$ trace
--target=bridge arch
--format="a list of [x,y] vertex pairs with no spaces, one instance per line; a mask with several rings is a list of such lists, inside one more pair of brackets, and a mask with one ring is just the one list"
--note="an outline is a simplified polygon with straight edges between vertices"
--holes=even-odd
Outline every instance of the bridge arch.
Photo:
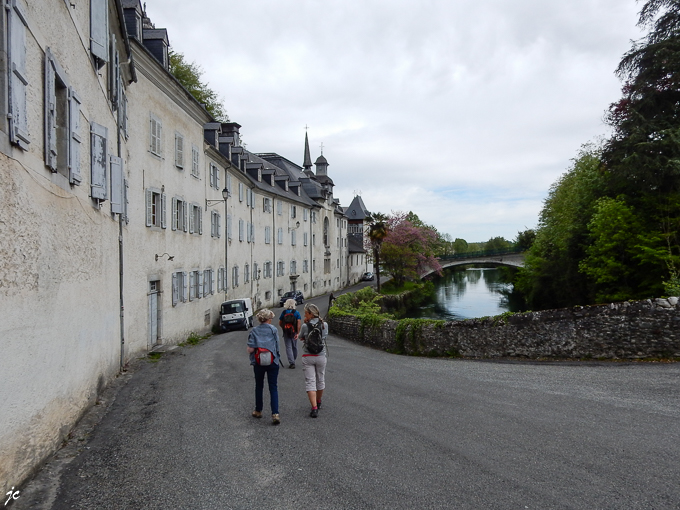
[[[463,265],[474,264],[486,264],[498,266],[524,267],[525,253],[506,253],[495,255],[473,255],[469,257],[462,257],[440,258],[439,261],[442,269]],[[421,275],[421,278],[433,273],[433,269]]]

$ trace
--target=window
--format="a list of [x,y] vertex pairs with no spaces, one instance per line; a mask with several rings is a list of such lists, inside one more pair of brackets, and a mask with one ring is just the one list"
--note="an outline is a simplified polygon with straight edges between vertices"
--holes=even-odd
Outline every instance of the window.
[[250,238],[252,243],[256,242],[255,241],[255,227],[254,223],[251,223],[250,226]]
[[290,274],[292,275],[296,275],[297,273],[297,264],[295,260],[292,260],[290,264]]
[[304,246],[308,246],[308,234],[309,233],[305,232],[303,234],[303,242]]
[[175,166],[179,168],[184,168],[184,137],[179,133],[175,133]]
[[324,261],[324,274],[327,274],[331,272],[331,262],[330,258],[325,258]]
[[188,294],[189,301],[202,298],[203,294],[203,278],[204,276],[202,272],[198,270],[194,270],[189,273],[189,296]]
[[239,286],[239,268],[236,264],[232,269],[232,287],[235,288]]
[[203,272],[203,287],[202,291],[204,296],[210,295],[214,294],[214,283],[213,279],[214,275],[214,271],[211,269],[205,269]]
[[309,269],[309,263],[308,259],[304,259],[303,262],[303,273],[308,273]]
[[291,218],[296,218],[297,214],[297,208],[295,205],[291,205],[290,209],[291,213]]
[[259,268],[257,263],[253,263],[253,265],[252,276],[253,280],[258,280],[260,279]]
[[263,212],[270,213],[271,211],[271,199],[266,197],[264,197],[263,200]]
[[294,246],[296,245],[296,230],[292,230],[291,233],[291,245]]
[[116,111],[119,106],[121,95],[121,91],[122,87],[120,69],[120,58],[119,53],[117,50],[115,34],[110,34],[110,64],[108,68],[108,86],[109,98],[111,105],[112,111]]
[[101,68],[109,60],[108,55],[108,49],[109,45],[108,36],[108,0],[90,0],[90,51],[97,68]]
[[242,242],[243,242],[244,238],[244,221],[241,219],[239,219],[239,241]]
[[312,245],[316,245],[316,236],[313,232],[312,237]]
[[244,184],[240,182],[239,183],[239,201],[242,202],[243,202],[244,196]]
[[27,92],[29,83],[26,68],[26,41],[27,19],[23,5],[23,1],[14,1],[7,8],[7,24],[9,32],[8,47],[8,56],[10,72],[8,87],[10,98],[8,113],[10,133],[10,141],[22,149],[27,150],[30,143],[27,116]]
[[283,242],[283,230],[282,228],[278,228],[277,235],[277,242],[278,244],[282,244]]
[[177,230],[187,232],[188,228],[187,215],[188,217],[188,205],[182,197],[173,197],[172,202],[172,223],[171,230]]
[[329,245],[329,221],[327,217],[325,219],[324,217],[323,236],[323,240],[324,246],[328,247]]
[[247,207],[251,207],[252,191],[251,189],[247,189],[245,190],[246,194],[246,203]]
[[250,192],[251,196],[251,200],[250,203],[251,209],[255,209],[256,199],[256,197],[254,192],[251,188]]
[[263,268],[263,278],[271,278],[272,276],[272,262],[268,261],[264,263]]
[[308,211],[307,209],[303,209],[303,220],[306,221],[308,220]]
[[228,214],[227,217],[227,239],[230,240],[232,239],[232,219],[231,215]]
[[189,281],[187,273],[179,271],[172,274],[172,306],[176,306],[180,302],[186,302],[188,294],[188,285]]
[[271,240],[271,227],[267,226],[265,228],[265,244],[270,244]]
[[312,271],[316,271],[316,267],[315,260],[314,258],[312,261]]
[[58,172],[65,176],[71,184],[80,184],[81,180],[80,163],[80,99],[73,89],[69,87],[66,75],[53,56],[48,47],[45,53],[45,99],[44,103],[45,137],[44,141],[45,155],[45,164],[53,172]]
[[277,200],[277,213],[278,215],[282,215],[282,202],[281,200]]
[[215,211],[211,211],[211,237],[217,238],[221,238],[221,215]]
[[189,206],[189,233],[191,234],[195,233],[201,235],[202,233],[202,210],[199,205],[194,203]]
[[99,200],[107,200],[107,169],[108,157],[107,150],[107,137],[108,131],[106,127],[97,124],[93,122],[91,125],[91,198]]
[[248,283],[250,280],[250,268],[249,264],[246,263],[244,266],[244,270],[243,279],[244,283]]
[[199,178],[200,177],[199,166],[199,150],[197,146],[192,144],[192,170],[191,172],[192,176]]
[[159,190],[152,188],[147,188],[145,193],[146,195],[146,227],[153,227],[166,228],[166,220],[165,209],[166,195]]
[[248,243],[250,243],[252,239],[251,238],[252,231],[251,224],[252,223],[248,222],[246,224],[246,239]]
[[150,152],[155,155],[159,157],[161,156],[161,145],[162,129],[161,120],[153,114],[150,114]]
[[311,211],[311,217],[312,223],[316,223],[316,211]]
[[285,262],[281,261],[280,260],[277,264],[277,276],[284,276],[285,274]]
[[217,276],[217,290],[218,292],[222,292],[224,288],[224,268],[220,266],[218,269]]
[[220,172],[219,167],[212,163],[210,163],[210,186],[216,189],[220,190]]

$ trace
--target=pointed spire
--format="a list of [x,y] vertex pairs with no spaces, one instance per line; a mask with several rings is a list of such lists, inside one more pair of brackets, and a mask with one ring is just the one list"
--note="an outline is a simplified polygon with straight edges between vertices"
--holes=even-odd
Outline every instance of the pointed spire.
[[308,138],[307,131],[305,134],[305,145],[304,156],[303,169],[311,171],[312,167]]

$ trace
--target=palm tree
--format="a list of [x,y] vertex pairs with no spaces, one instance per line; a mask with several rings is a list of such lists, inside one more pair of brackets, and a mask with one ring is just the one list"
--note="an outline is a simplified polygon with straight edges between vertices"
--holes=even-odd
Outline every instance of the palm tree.
[[375,266],[374,270],[377,276],[377,290],[379,294],[381,292],[380,271],[380,252],[383,240],[384,240],[388,233],[387,220],[388,219],[386,215],[381,213],[369,213],[366,219],[369,227],[368,233],[368,237],[373,254]]

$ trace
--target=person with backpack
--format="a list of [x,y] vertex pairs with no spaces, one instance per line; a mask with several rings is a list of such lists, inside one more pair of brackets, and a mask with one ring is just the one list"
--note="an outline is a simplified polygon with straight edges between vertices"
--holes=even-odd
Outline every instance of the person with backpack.
[[250,331],[246,348],[250,358],[250,363],[253,367],[256,382],[255,389],[256,404],[255,409],[252,413],[253,418],[262,418],[264,379],[266,374],[267,377],[270,395],[270,401],[272,416],[272,423],[276,425],[280,424],[277,380],[279,371],[280,356],[279,351],[279,338],[278,329],[270,323],[275,315],[271,310],[265,309],[258,312],[256,316],[260,324]]
[[299,338],[303,343],[302,363],[306,389],[311,406],[310,417],[318,418],[318,411],[321,407],[321,401],[325,385],[325,371],[327,360],[326,340],[328,333],[328,325],[319,317],[320,313],[318,307],[311,303],[307,303],[304,308],[304,323],[300,329]]
[[296,301],[293,299],[287,299],[284,304],[284,310],[280,315],[279,324],[283,331],[283,337],[290,369],[294,369],[298,351],[297,344],[298,335],[301,326],[302,318],[296,308]]

